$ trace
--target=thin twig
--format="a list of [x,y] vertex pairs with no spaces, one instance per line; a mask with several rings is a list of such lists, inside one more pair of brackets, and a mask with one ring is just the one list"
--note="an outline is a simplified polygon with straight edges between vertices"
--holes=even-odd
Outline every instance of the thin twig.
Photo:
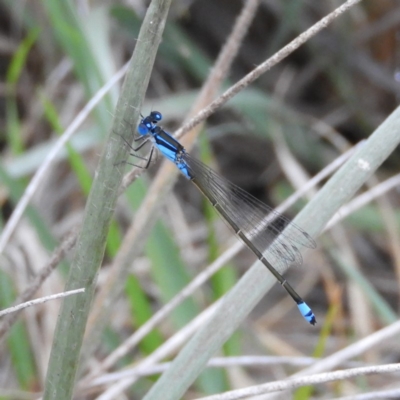
[[[304,367],[313,364],[317,359],[312,357],[290,356],[253,356],[224,357],[215,357],[209,360],[207,364],[207,368],[227,368],[239,366],[255,368],[259,367],[259,368],[278,366]],[[112,383],[131,376],[139,377],[149,376],[159,374],[167,370],[170,366],[172,362],[165,362],[163,363],[155,364],[146,368],[141,367],[140,369],[136,367],[127,368],[117,372],[109,373],[100,376],[89,382],[88,388],[93,388],[91,387]],[[346,364],[349,367],[359,367],[362,363],[353,361]]]
[[333,372],[317,374],[312,376],[301,378],[296,378],[264,384],[247,388],[227,392],[223,394],[204,397],[197,399],[200,400],[236,400],[246,398],[250,396],[255,396],[278,391],[289,390],[305,386],[325,383],[374,374],[382,374],[395,373],[400,371],[400,364],[388,364],[386,365],[355,368],[346,370],[341,370]]
[[[271,366],[280,366],[303,367],[314,363],[316,359],[311,357],[270,356],[238,356],[236,357],[216,357],[209,360],[206,367],[217,368],[226,368],[240,366],[253,368]],[[168,369],[172,362],[164,362],[138,370],[136,367],[129,368],[116,372],[105,374],[97,378],[90,382],[90,387],[107,384],[129,377],[132,375],[145,376],[149,376],[161,373]]]
[[392,389],[377,391],[371,391],[367,393],[358,394],[354,394],[349,396],[341,397],[336,398],[335,400],[375,400],[379,399],[384,400],[393,399],[395,400],[400,398],[400,388],[394,388],[396,389]]
[[13,306],[6,309],[0,311],[0,317],[1,317],[8,314],[14,313],[18,311],[18,312],[28,307],[44,303],[48,301],[65,297],[69,296],[74,294],[83,293],[85,292],[85,288],[81,288],[81,289],[72,290],[57,294],[55,294],[43,297],[23,303],[16,306]]

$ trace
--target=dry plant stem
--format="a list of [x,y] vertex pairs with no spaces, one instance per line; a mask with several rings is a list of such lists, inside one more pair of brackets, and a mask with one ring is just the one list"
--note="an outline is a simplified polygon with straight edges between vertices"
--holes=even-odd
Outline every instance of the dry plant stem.
[[[196,334],[175,359],[170,369],[159,379],[145,398],[147,400],[163,399],[163,400],[180,398],[200,373],[208,360],[221,346],[275,282],[275,280],[260,263],[256,263],[243,277],[240,281],[225,297],[223,302],[209,323],[200,330]],[[302,227],[314,237],[322,231],[323,227],[340,207],[351,198],[398,145],[400,141],[400,107],[392,113],[370,137],[360,149],[339,170],[295,219],[295,223]]]
[[[33,296],[42,284],[64,258],[66,253],[74,246],[77,236],[76,229],[68,235],[68,236],[54,252],[46,266],[42,268],[29,287],[22,293],[17,298],[14,303],[16,305],[27,301],[33,297]],[[15,313],[8,315],[1,320],[0,329],[0,343],[4,335],[9,329],[19,316],[20,312],[15,312]]]
[[[291,356],[238,356],[236,357],[215,357],[209,360],[207,364],[207,368],[215,367],[224,368],[239,366],[257,368],[257,367],[262,368],[266,366],[282,366],[303,367],[311,365],[317,360],[311,357]],[[90,381],[88,387],[92,387],[111,383],[131,376],[132,375],[137,375],[141,377],[159,374],[167,370],[170,366],[171,362],[157,363],[147,368],[143,368],[138,369],[137,367],[127,368],[117,372],[108,373]],[[348,363],[350,367],[361,363],[356,363]]]
[[52,165],[56,158],[57,154],[61,151],[90,113],[101,100],[109,91],[126,73],[128,65],[125,65],[96,93],[83,109],[75,118],[63,134],[57,141],[54,146],[48,154],[28,185],[21,199],[18,203],[10,218],[5,226],[0,238],[0,254],[3,252],[10,238],[21,218],[24,211]]
[[122,160],[126,160],[128,155],[128,149],[120,144],[120,136],[124,136],[127,141],[132,140],[130,130],[126,128],[126,123],[131,124],[136,123],[139,116],[139,109],[146,91],[152,67],[161,38],[171,0],[154,0],[151,4],[144,20],[117,106],[110,134],[104,149],[88,200],[82,226],[82,230],[78,239],[75,258],[71,268],[66,287],[70,290],[80,287],[84,287],[86,291],[83,295],[66,298],[63,302],[57,323],[46,380],[45,390],[43,398],[47,400],[63,400],[71,399],[80,355],[80,351],[88,315],[93,298],[97,273],[103,257],[109,227],[122,178],[122,172],[114,166]]
[[366,393],[346,396],[337,398],[334,400],[369,400],[386,399],[384,400],[391,399],[399,399],[400,397],[400,389],[396,388],[395,389],[391,389],[378,391],[371,391]]
[[57,299],[61,298],[80,293],[84,293],[86,289],[82,288],[65,292],[48,296],[33,300],[20,304],[16,306],[10,307],[4,310],[0,311],[0,317],[1,317],[8,314],[15,313],[24,309],[31,306],[44,303],[48,301]]
[[379,366],[363,367],[337,371],[329,373],[323,373],[309,377],[297,378],[292,378],[287,380],[279,381],[238,390],[227,392],[223,394],[204,397],[197,400],[234,400],[241,399],[273,392],[277,391],[290,390],[305,386],[326,383],[341,380],[349,379],[355,377],[376,374],[382,374],[395,373],[400,371],[400,364],[390,364]]
[[215,100],[192,119],[186,123],[175,133],[175,137],[179,139],[181,136],[206,119],[211,115],[219,108],[239,92],[245,88],[283,59],[289,55],[312,37],[325,28],[338,17],[356,4],[362,0],[348,0],[348,1],[326,16],[279,51],[230,88],[223,94]]
[[[161,203],[171,189],[178,174],[175,166],[168,162],[164,162],[140,208],[136,213],[135,219],[125,238],[115,259],[106,284],[99,293],[89,323],[88,336],[90,340],[86,353],[90,354],[96,342],[92,335],[101,333],[104,326],[108,321],[108,317],[111,308],[122,289],[126,278],[127,271],[131,262],[141,251],[149,233],[157,218]],[[252,0],[245,3],[242,12],[238,18],[232,31],[219,57],[204,86],[194,107],[201,108],[214,97],[229,69],[252,19],[258,4],[259,0]],[[199,130],[190,133],[185,140],[185,148],[191,148]]]

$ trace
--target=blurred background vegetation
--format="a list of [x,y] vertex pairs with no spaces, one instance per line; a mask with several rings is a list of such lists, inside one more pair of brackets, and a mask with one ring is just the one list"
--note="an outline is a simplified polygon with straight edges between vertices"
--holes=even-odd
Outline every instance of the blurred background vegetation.
[[[353,145],[368,137],[397,105],[400,92],[400,4],[395,0],[365,0],[255,82],[210,118],[194,153],[226,177],[271,206],[276,206],[297,189],[289,167],[282,164],[282,141],[306,176],[314,175]],[[137,0],[91,2],[42,0],[34,2],[4,0],[0,2],[0,226],[4,227],[29,182],[60,135],[98,90],[130,59],[148,2]],[[323,331],[305,325],[279,285],[262,302],[239,331],[220,352],[228,355],[324,356],[357,338],[363,337],[395,319],[399,305],[400,259],[393,244],[399,236],[399,195],[394,190],[352,213],[335,233],[322,236],[318,250],[306,254],[304,267],[291,270],[287,276],[315,311]],[[120,344],[233,241],[232,233],[193,187],[181,178],[163,205],[160,219],[149,238],[142,256],[133,261],[123,296],[118,302],[93,359],[101,359]],[[86,200],[119,93],[119,85],[114,86],[74,135],[40,185],[0,260],[0,308],[8,307],[46,263],[50,254],[82,219]],[[163,126],[172,132],[185,118],[243,6],[240,0],[176,0],[172,5],[142,113],[158,110],[164,114]],[[59,305],[51,302],[25,312],[4,338],[0,351],[0,398],[17,399],[42,390]],[[225,83],[228,87],[341,3],[336,1],[263,0]],[[228,290],[255,259],[247,250],[242,252],[141,342],[139,348],[123,359],[117,367],[126,366],[143,358]],[[98,284],[103,285],[122,238],[157,168],[153,166],[121,196],[108,240],[107,252]],[[192,390],[196,393],[211,393],[249,382],[269,381],[284,367],[265,369],[214,370],[200,378]],[[37,297],[62,292],[73,249],[39,290]],[[378,172],[371,185],[399,173],[400,155],[397,150]],[[130,389],[129,398],[141,398],[155,379],[151,377],[139,381]],[[389,347],[368,357],[395,362],[400,354]],[[292,217],[304,203],[300,202],[288,215]],[[95,392],[82,398],[96,398]]]

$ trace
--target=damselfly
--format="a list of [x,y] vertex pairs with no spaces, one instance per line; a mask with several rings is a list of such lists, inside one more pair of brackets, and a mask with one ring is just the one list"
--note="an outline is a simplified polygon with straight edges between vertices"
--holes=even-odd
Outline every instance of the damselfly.
[[302,258],[298,245],[314,249],[316,245],[312,237],[284,216],[260,201],[239,187],[223,178],[203,163],[187,153],[182,145],[169,134],[156,124],[162,119],[162,114],[154,110],[148,117],[142,117],[137,129],[140,136],[134,140],[141,143],[133,150],[138,150],[150,140],[153,144],[145,168],[148,168],[155,147],[169,160],[173,162],[185,177],[189,179],[203,194],[232,228],[236,234],[268,269],[275,277],[296,303],[301,315],[312,325],[316,324],[315,316],[310,308],[276,268],[282,270],[284,266],[291,264],[302,264]]

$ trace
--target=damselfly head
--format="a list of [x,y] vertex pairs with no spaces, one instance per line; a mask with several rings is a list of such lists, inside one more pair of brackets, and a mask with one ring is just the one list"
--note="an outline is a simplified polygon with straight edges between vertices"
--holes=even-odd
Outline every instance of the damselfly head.
[[141,115],[142,118],[139,125],[138,126],[137,130],[139,134],[143,136],[148,134],[153,133],[157,123],[162,120],[162,115],[160,112],[156,111],[152,111],[146,118]]

